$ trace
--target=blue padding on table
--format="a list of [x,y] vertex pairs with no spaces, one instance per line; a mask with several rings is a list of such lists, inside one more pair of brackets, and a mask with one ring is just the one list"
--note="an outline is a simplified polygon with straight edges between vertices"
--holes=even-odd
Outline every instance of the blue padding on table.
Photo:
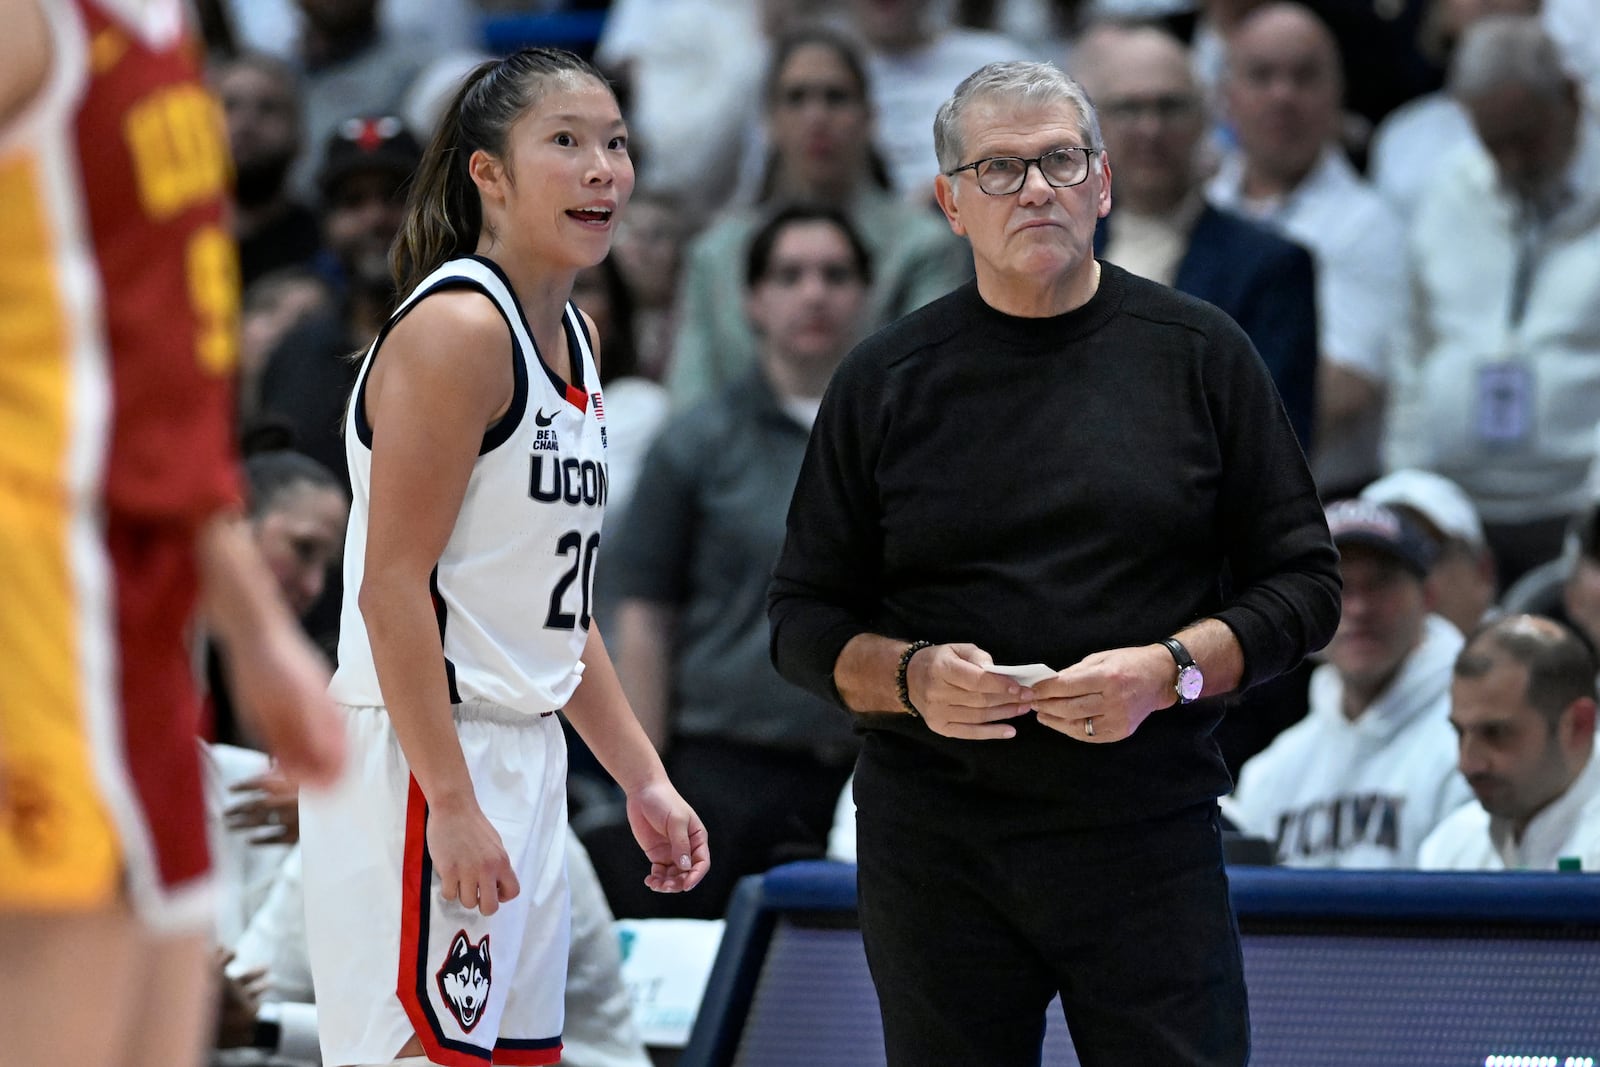
[[[1281,868],[1235,867],[1228,871],[1235,907],[1241,918],[1284,919],[1368,918],[1385,920],[1410,919],[1441,922],[1471,920],[1511,923],[1579,921],[1600,922],[1600,878],[1585,874],[1539,872],[1328,871]],[[844,911],[855,908],[855,866],[815,860],[776,867],[762,879],[762,905],[780,910]]]
[[[1464,1064],[1589,1064],[1600,1059],[1600,879],[1585,874],[1362,872],[1233,867],[1229,873],[1241,926],[1257,1062],[1273,1067],[1459,1067]],[[721,950],[680,1067],[794,1067],[825,1061],[837,1067],[883,1067],[881,1029],[859,934],[854,928],[855,867],[807,861],[742,880],[733,898]],[[1058,1007],[1048,1011],[1043,1063],[1052,1067],[1078,1067]]]
[[1235,909],[1242,919],[1335,919],[1414,920],[1426,922],[1477,921],[1499,923],[1600,922],[1600,879],[1584,874],[1532,872],[1309,871],[1284,868],[1232,868],[1229,875]]
[[783,910],[853,910],[856,905],[856,869],[854,865],[827,861],[802,861],[781,866],[768,871],[762,878],[763,899],[767,906]]

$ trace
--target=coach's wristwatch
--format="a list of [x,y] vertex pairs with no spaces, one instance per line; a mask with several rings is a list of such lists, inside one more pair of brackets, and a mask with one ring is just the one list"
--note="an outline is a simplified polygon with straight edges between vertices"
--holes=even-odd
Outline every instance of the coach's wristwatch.
[[1174,638],[1168,637],[1159,642],[1166,647],[1173,657],[1178,667],[1175,690],[1180,703],[1190,703],[1199,697],[1203,689],[1204,683],[1203,675],[1193,658],[1183,644]]

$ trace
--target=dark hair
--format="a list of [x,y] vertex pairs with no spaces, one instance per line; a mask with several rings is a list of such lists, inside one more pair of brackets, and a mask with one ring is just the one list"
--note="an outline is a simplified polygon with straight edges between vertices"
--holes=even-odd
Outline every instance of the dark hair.
[[859,278],[865,286],[871,283],[871,257],[857,229],[843,212],[829,206],[797,203],[783,206],[768,216],[752,237],[746,253],[745,266],[745,283],[747,288],[754,288],[767,274],[774,249],[784,230],[794,225],[817,222],[833,225],[848,242]]
[[248,488],[248,514],[254,519],[268,511],[289,491],[303,487],[332,490],[344,495],[344,487],[325,465],[304,454],[286,448],[256,453],[245,460],[244,467]]
[[[855,82],[864,107],[870,107],[870,83],[863,48],[854,38],[826,24],[809,24],[787,31],[776,43],[768,66],[763,98],[769,111],[776,103],[783,70],[794,53],[805,47],[818,46],[831,50],[846,66]],[[876,185],[886,190],[893,189],[892,181],[883,158],[875,144],[869,144],[867,158],[869,176]],[[775,193],[777,162],[776,148],[769,151],[758,197],[763,203]]]
[[1597,660],[1590,644],[1571,627],[1554,619],[1532,615],[1513,615],[1495,619],[1478,628],[1468,639],[1454,665],[1455,677],[1471,679],[1482,678],[1504,659],[1525,666],[1529,675],[1524,699],[1554,727],[1561,713],[1574,701],[1581,698],[1596,699]]
[[406,218],[390,252],[390,268],[402,297],[436,268],[453,258],[471,253],[476,248],[483,222],[481,200],[467,168],[472,153],[480,149],[504,157],[509,130],[539,99],[546,81],[565,74],[585,75],[610,88],[606,78],[591,64],[571,52],[553,48],[525,48],[499,60],[484,61],[467,74],[453,100],[445,110],[418,166],[407,201]]

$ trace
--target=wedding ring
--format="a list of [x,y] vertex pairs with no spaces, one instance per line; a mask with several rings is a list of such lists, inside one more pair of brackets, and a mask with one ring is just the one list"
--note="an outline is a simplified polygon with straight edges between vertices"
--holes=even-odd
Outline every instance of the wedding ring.
[[1087,737],[1095,737],[1095,728],[1093,718],[1088,718],[1084,720],[1084,732]]

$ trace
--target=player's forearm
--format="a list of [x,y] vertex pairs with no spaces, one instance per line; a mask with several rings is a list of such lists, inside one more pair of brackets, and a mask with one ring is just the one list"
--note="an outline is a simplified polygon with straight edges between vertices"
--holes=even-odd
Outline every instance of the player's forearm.
[[0,17],[6,27],[6,33],[0,36],[0,131],[4,131],[37,97],[47,80],[55,51],[51,46],[51,34],[41,0],[0,0]]
[[630,707],[597,625],[590,629],[583,657],[585,668],[582,681],[564,709],[568,719],[608,773],[628,795],[667,777],[656,750]]
[[197,554],[201,584],[201,608],[208,631],[225,647],[259,639],[263,631],[282,626],[297,626],[242,517],[232,512],[215,516],[204,525],[197,540]]
[[369,573],[360,591],[359,602],[386,708],[409,767],[430,806],[441,808],[476,800],[452,716],[437,625],[426,583],[382,578]]

